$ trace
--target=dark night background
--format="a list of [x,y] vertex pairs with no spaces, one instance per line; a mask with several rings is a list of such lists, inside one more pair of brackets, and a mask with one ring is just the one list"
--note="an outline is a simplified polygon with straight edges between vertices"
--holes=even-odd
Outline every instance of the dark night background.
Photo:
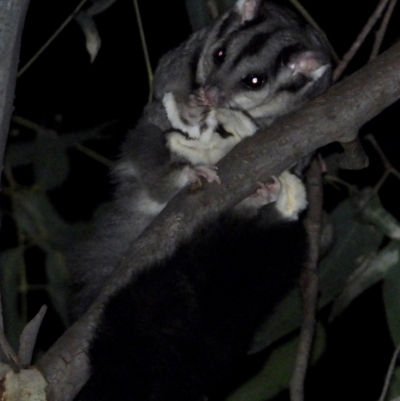
[[[119,0],[95,19],[103,44],[95,61],[91,64],[85,46],[83,33],[76,22],[72,21],[35,63],[18,79],[15,102],[15,114],[64,135],[113,121],[113,125],[104,132],[104,139],[87,141],[85,146],[112,160],[117,156],[119,144],[128,128],[132,128],[148,98],[147,77],[132,0]],[[378,399],[383,382],[383,378],[393,350],[393,345],[387,327],[381,297],[381,288],[379,284],[362,294],[328,329],[326,354],[311,370],[308,382],[308,400],[359,399],[365,401]],[[71,168],[68,178],[61,186],[48,192],[52,201],[63,218],[70,223],[90,219],[93,209],[104,200],[109,199],[112,188],[108,180],[108,168],[73,148],[69,152]],[[156,1],[139,1],[151,61],[153,69],[161,55],[184,40],[191,31],[184,0]],[[319,1],[303,0],[303,4],[324,30],[339,56],[344,54],[376,6],[377,1],[368,0],[361,2],[338,0]],[[79,1],[65,0],[31,0],[22,41],[20,68],[28,61],[74,9]],[[400,125],[398,105],[394,105],[365,127],[363,133],[373,132],[390,161],[399,169],[400,136],[394,131]],[[370,167],[362,171],[342,172],[342,178],[361,187],[376,184],[383,172],[382,163],[367,143],[366,148],[371,159]],[[390,178],[380,193],[384,206],[400,220],[400,197],[395,178]],[[45,319],[39,344],[44,348],[51,344],[64,330],[54,311],[50,311]],[[351,73],[367,62],[374,35],[369,35],[366,42],[346,72]],[[396,41],[400,31],[400,7],[397,7],[383,45],[384,49]],[[50,302],[45,293],[38,291],[29,298],[29,317],[36,313],[41,304]],[[10,140],[14,143],[29,140],[33,133],[13,123]],[[13,171],[15,180],[22,185],[32,185],[32,177],[27,167]],[[37,266],[29,279],[39,282],[44,273],[39,269],[40,252],[32,251],[32,265]],[[332,208],[343,195],[328,187],[325,194],[327,209]],[[5,219],[2,236],[3,247],[12,243],[12,235],[7,231],[11,225]],[[251,358],[249,370],[255,369],[268,352]],[[320,316],[325,324],[328,310],[322,310]],[[287,395],[283,394],[278,400],[285,400]],[[8,200],[2,200],[6,209]]]

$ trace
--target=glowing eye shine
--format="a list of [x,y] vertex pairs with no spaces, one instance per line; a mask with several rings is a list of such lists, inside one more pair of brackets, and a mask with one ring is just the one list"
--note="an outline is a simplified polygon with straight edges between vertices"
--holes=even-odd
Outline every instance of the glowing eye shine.
[[266,81],[266,76],[264,75],[250,74],[246,76],[242,81],[248,88],[255,89],[261,88],[265,83]]
[[223,63],[225,59],[226,53],[226,49],[222,47],[223,48],[218,48],[214,53],[213,60],[214,58],[214,63],[217,65],[219,65]]

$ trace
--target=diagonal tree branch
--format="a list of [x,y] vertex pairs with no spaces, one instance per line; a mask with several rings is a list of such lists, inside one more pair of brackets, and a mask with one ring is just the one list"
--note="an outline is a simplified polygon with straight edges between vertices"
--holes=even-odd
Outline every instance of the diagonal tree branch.
[[71,400],[87,380],[88,374],[88,362],[85,350],[100,313],[102,303],[110,294],[129,280],[133,272],[144,268],[156,260],[166,257],[181,239],[187,237],[201,221],[231,207],[241,199],[254,191],[257,182],[265,182],[269,176],[278,174],[295,163],[300,158],[320,147],[335,141],[348,142],[354,138],[360,127],[390,105],[400,98],[400,44],[397,44],[355,74],[333,87],[324,95],[307,104],[303,109],[284,117],[259,134],[242,142],[218,164],[222,185],[206,184],[202,189],[195,191],[186,189],[175,197],[130,248],[117,270],[87,313],[64,334],[42,358],[37,364],[49,382],[48,392],[49,400],[66,401]]
[[376,23],[381,16],[389,1],[390,0],[380,0],[376,8],[359,34],[356,39],[353,43],[350,48],[345,54],[333,73],[333,81],[336,82],[340,77],[356,53],[363,43],[365,39]]

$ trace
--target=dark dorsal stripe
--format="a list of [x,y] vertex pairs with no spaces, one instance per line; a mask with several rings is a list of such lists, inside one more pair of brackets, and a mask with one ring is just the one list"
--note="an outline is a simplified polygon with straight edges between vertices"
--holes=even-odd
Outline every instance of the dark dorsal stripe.
[[243,48],[236,58],[232,62],[231,69],[237,68],[236,67],[240,62],[240,61],[256,54],[265,47],[271,36],[275,32],[261,32],[256,34],[255,34]]
[[233,10],[232,10],[221,23],[217,34],[216,37],[216,41],[225,36],[232,23],[236,20],[234,19],[238,19],[238,14]]
[[[223,37],[227,34],[231,26],[232,25],[241,18],[240,14],[235,10],[231,10],[229,14],[226,17],[221,23],[218,32],[216,36],[216,41]],[[267,19],[267,13],[259,11],[258,15],[254,18],[250,20],[246,21],[237,28],[236,31],[240,31],[249,29],[262,23]]]
[[198,86],[198,85],[196,81],[197,68],[198,66],[201,53],[201,47],[197,47],[192,56],[189,62],[189,65],[191,78],[190,83],[191,81],[191,91],[197,90]]

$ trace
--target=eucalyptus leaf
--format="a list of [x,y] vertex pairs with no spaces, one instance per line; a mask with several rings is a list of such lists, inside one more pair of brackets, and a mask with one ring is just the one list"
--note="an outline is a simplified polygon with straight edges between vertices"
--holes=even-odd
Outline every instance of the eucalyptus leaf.
[[20,166],[32,164],[35,178],[35,182],[40,183],[45,189],[52,189],[62,184],[67,177],[69,172],[69,160],[66,151],[66,145],[62,139],[55,132],[47,130],[40,130],[37,134],[34,140],[23,143],[15,143],[8,146],[6,154],[6,164],[12,168]]
[[13,216],[18,229],[18,231],[31,238],[36,238],[45,235],[46,231],[41,222],[41,216],[34,203],[31,198],[31,193],[34,190],[29,190],[18,188],[11,192],[11,197],[13,208]]
[[54,307],[58,313],[66,327],[69,325],[68,303],[69,276],[67,271],[63,254],[61,252],[54,250],[47,250],[46,267],[46,273],[49,285],[48,287],[48,291]]
[[236,3],[236,0],[186,0],[186,6],[189,18],[190,23],[192,27],[193,31],[200,29],[210,24],[214,19]]
[[[319,264],[320,297],[318,308],[322,308],[335,299],[342,290],[348,278],[359,266],[361,261],[372,252],[378,249],[384,237],[383,233],[370,224],[360,221],[357,216],[358,208],[348,199],[338,205],[332,214],[332,222],[335,228],[335,234],[336,240],[330,251]],[[302,319],[302,307],[301,296],[299,288],[295,288],[276,308],[274,312],[256,333],[250,353],[258,352],[280,338],[299,327]]]
[[1,292],[1,296],[3,309],[3,315],[6,334],[9,341],[13,348],[16,350],[18,345],[20,332],[23,328],[25,323],[22,319],[17,309],[19,293],[19,286],[21,270],[24,268],[24,248],[20,246],[3,251],[0,255]]
[[[97,140],[108,139],[104,131],[116,124],[116,121],[110,121],[87,130],[66,133],[59,135],[53,131],[39,127],[34,123],[36,135],[35,139],[22,143],[13,143],[8,145],[5,156],[6,164],[12,168],[32,164],[34,168],[36,180],[47,189],[54,188],[63,183],[69,172],[69,160],[67,154],[67,150],[85,141],[96,139]],[[24,119],[18,118],[20,120],[25,121]]]
[[251,347],[249,353],[252,354],[260,351],[267,347],[282,337],[293,331],[300,326],[302,318],[302,300],[299,287],[294,288],[275,309],[272,315],[267,319],[256,333]]
[[[342,292],[336,300],[333,306],[330,318],[331,320],[339,315],[349,306],[351,302],[369,288],[378,282],[384,279],[388,273],[391,278],[392,276],[391,272],[395,270],[400,277],[400,270],[395,268],[400,265],[400,245],[398,242],[392,241],[376,255],[352,274]],[[400,279],[397,279],[398,283],[397,289],[399,290],[397,300],[400,300]],[[396,287],[395,281],[396,277],[393,277],[393,283]],[[399,335],[398,339],[400,342],[400,326],[399,327]],[[396,308],[399,313],[400,311],[400,307]],[[392,295],[394,295],[393,291],[389,290]],[[398,315],[400,324],[400,313]]]
[[336,298],[342,291],[348,278],[372,252],[377,252],[384,238],[384,234],[376,227],[366,222],[359,220],[356,208],[349,199],[339,205],[334,211],[332,215],[334,223],[336,240],[332,249],[320,263],[319,267],[321,286],[321,293],[319,305],[323,307]]
[[63,141],[61,141],[59,136],[45,132],[39,132],[36,138],[34,146],[35,148],[34,156],[32,160],[36,182],[43,185],[47,189],[52,189],[62,184],[67,177],[69,172],[69,161]]
[[90,62],[93,63],[96,57],[101,46],[101,39],[95,22],[92,16],[84,12],[82,12],[75,17],[85,36],[85,41],[86,49],[90,57]]
[[91,0],[92,4],[86,11],[87,14],[93,16],[93,15],[97,15],[103,12],[116,2],[116,0]]
[[[272,351],[261,371],[254,377],[244,384],[228,397],[226,401],[262,401],[270,399],[274,397],[280,392],[288,387],[293,372],[298,344],[298,335],[287,341]],[[313,346],[311,359],[311,363],[315,363],[324,352],[326,344],[326,336],[322,325],[317,325]]]
[[396,401],[400,401],[400,396],[399,398],[400,392],[400,367],[396,367],[394,370],[391,378],[389,390],[387,395],[385,399],[387,400]]
[[33,159],[33,155],[35,151],[34,147],[31,142],[25,142],[23,143],[13,143],[8,145],[6,149],[5,158],[5,164],[12,168],[19,166],[27,165],[31,163]]
[[211,23],[212,17],[206,0],[186,0],[186,5],[189,18],[192,29],[195,31]]
[[373,225],[379,229],[390,238],[398,240],[400,239],[400,224],[383,206],[377,194],[370,188],[365,188],[361,191],[356,193],[352,198],[360,209],[359,215],[364,221]]
[[[383,294],[386,316],[391,336],[396,347],[400,342],[400,261],[397,259],[397,263],[393,264],[387,273],[383,285]],[[400,251],[400,243],[393,243],[398,246],[396,248],[398,255]]]
[[75,233],[75,227],[66,223],[60,216],[45,193],[37,188],[24,189],[20,188],[17,190],[13,191],[11,196],[13,207],[13,212],[18,229],[23,231],[27,236],[37,241],[47,241],[58,249],[63,248],[68,244]]
[[392,241],[376,255],[372,258],[367,260],[365,264],[364,264],[351,275],[342,292],[336,300],[333,306],[330,318],[331,320],[343,312],[351,302],[369,288],[378,282],[384,279],[387,274],[400,264],[400,245],[397,241]]

